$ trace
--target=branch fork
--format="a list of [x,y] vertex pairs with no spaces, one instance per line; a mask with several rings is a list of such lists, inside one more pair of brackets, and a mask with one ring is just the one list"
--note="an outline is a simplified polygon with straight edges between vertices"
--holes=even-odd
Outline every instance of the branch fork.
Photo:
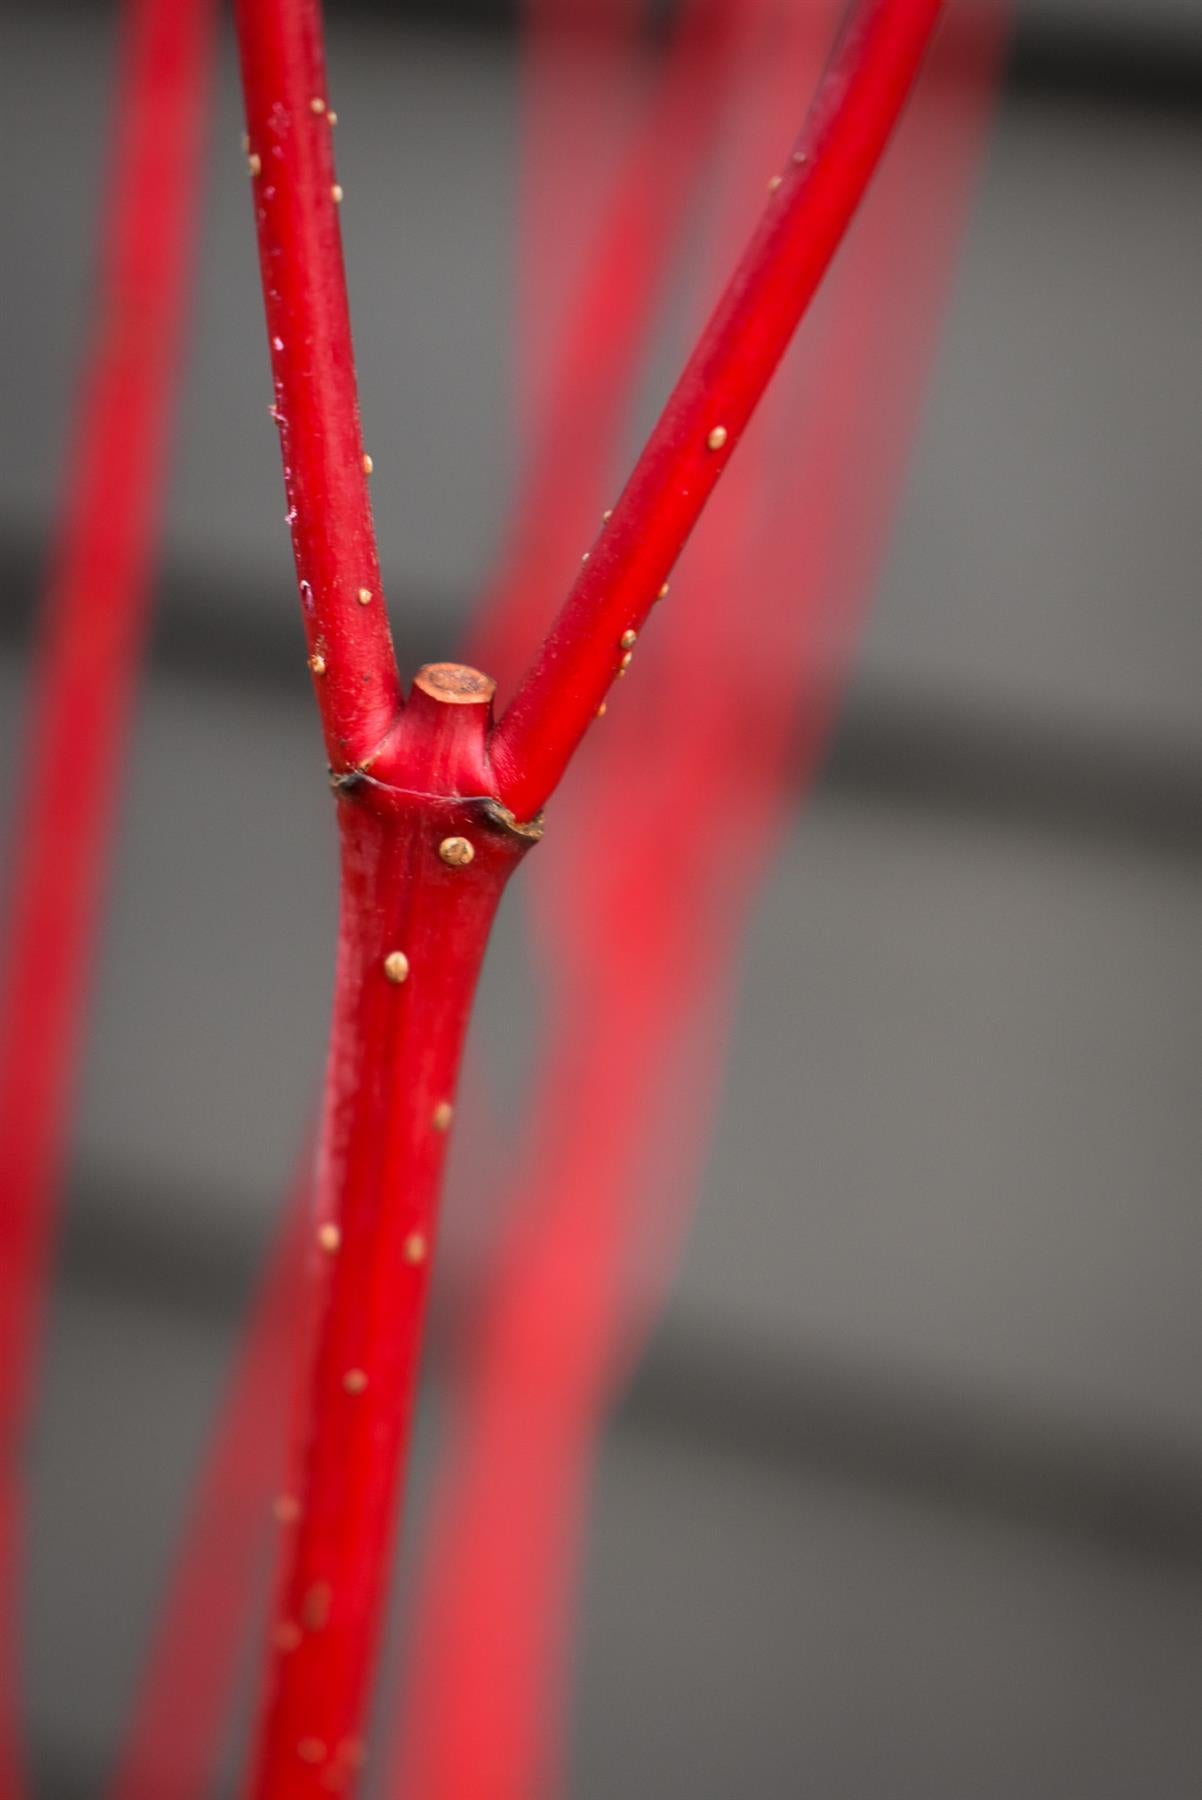
[[419,670],[408,707],[371,769],[336,779],[343,880],[335,1000],[311,1256],[319,1296],[314,1345],[296,1448],[294,1492],[279,1513],[289,1552],[275,1607],[270,1698],[252,1793],[278,1797],[328,1793],[358,1766],[358,1734],[385,1597],[400,1474],[416,1386],[442,1170],[471,1001],[494,913],[506,883],[535,839],[507,823],[491,792],[487,754],[492,682],[463,665],[437,664]]
[[236,0],[247,137],[287,500],[309,655],[339,812],[342,903],[313,1250],[320,1304],[293,1493],[281,1515],[287,1537],[251,1800],[286,1800],[354,1788],[416,1378],[440,1179],[462,1045],[488,931],[505,883],[541,829],[538,816],[631,657],[634,643],[839,244],[896,122],[942,9],[942,0],[858,0],[800,138],[768,193],[763,218],[559,616],[500,723],[492,725],[492,680],[459,664],[426,665],[403,701],[381,589],[359,416],[345,279],[319,0]]

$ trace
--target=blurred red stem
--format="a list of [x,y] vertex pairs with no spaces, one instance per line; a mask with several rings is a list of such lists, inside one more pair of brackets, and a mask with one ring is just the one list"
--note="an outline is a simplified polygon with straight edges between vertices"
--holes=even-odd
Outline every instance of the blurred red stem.
[[199,184],[215,10],[210,0],[128,0],[122,11],[113,157],[106,196],[100,276],[52,576],[44,611],[18,811],[0,1015],[0,1639],[0,1794],[9,1800],[23,1790],[17,1721],[21,1441],[29,1406],[56,1192],[63,1166],[69,1103],[100,906],[103,872],[148,603],[171,412],[199,208]]
[[480,611],[472,654],[504,684],[518,673],[529,646],[546,623],[559,581],[579,558],[582,539],[601,505],[640,356],[645,352],[653,309],[668,273],[672,253],[688,219],[688,206],[715,138],[714,115],[735,62],[734,50],[757,10],[757,0],[685,0],[663,65],[644,104],[643,116],[606,195],[603,212],[560,330],[553,332],[546,391],[509,541]]
[[[620,806],[624,829],[616,854],[595,861],[596,833],[557,846],[564,931],[572,929],[575,977],[565,979],[537,1142],[503,1250],[489,1273],[482,1328],[471,1349],[461,1418],[433,1497],[431,1545],[424,1562],[389,1794],[408,1800],[519,1800],[543,1792],[562,1725],[565,1649],[597,1433],[614,1384],[648,1328],[683,1220],[679,1183],[657,1166],[654,1209],[633,1205],[651,1141],[664,1145],[664,1112],[698,992],[731,964],[739,926],[798,780],[812,775],[831,717],[897,484],[979,150],[1007,21],[1004,4],[958,15],[939,47],[945,86],[910,116],[871,217],[861,227],[800,436],[793,425],[772,535],[748,550],[728,499],[706,543],[692,614],[669,647],[677,712],[667,717],[654,791],[614,799],[610,759],[597,762],[591,817]],[[734,618],[754,624],[755,597],[788,589],[795,602],[786,613],[769,603],[758,628],[775,675],[753,696],[708,681]],[[635,1313],[628,1291],[633,1256],[650,1226],[664,1239]],[[694,1092],[686,1141],[671,1148],[687,1155],[711,1109]],[[686,917],[663,903],[662,867],[690,900]],[[673,755],[691,715],[703,724],[692,757]],[[723,820],[722,856],[706,851],[705,818]],[[749,499],[748,464],[736,476],[743,506]],[[588,1018],[587,1044],[573,1053],[579,1019]],[[920,193],[926,205],[917,231],[909,211]],[[740,599],[732,556],[745,574]]]
[[[289,1204],[242,1342],[198,1481],[108,1795],[110,1800],[202,1800],[212,1787],[239,1674],[238,1653],[256,1594],[268,1521],[265,1496],[282,1486],[286,1457],[286,1422],[303,1312],[301,1279],[312,1238],[312,1181],[307,1177]],[[279,1529],[291,1529],[285,1510]]]
[[634,100],[640,70],[639,37],[643,0],[521,0],[520,137],[517,208],[518,238],[514,394],[521,434],[544,413],[543,386],[549,371],[548,349],[572,311],[565,303],[589,243],[598,194],[604,190],[627,138],[627,108]]

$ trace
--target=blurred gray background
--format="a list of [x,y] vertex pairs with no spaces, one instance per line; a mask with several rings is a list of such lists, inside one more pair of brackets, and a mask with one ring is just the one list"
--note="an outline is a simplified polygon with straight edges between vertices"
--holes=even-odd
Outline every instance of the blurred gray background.
[[[595,1513],[570,1767],[572,1795],[810,1796],[864,1800],[1193,1800],[1202,1790],[1202,1210],[1201,1206],[1202,625],[1197,602],[1202,399],[1202,9],[1192,0],[1027,0],[886,579],[824,774],[760,903],[747,949],[730,1072],[695,1230],[669,1311],[607,1441]],[[97,1793],[199,1445],[318,1081],[333,923],[333,844],[284,530],[232,60],[225,47],[195,324],[149,670],[133,753],[81,1100],[38,1441],[26,1663],[41,1793],[65,1799]],[[407,662],[451,652],[509,498],[511,231],[517,120],[515,41],[504,10],[330,3],[332,82],[367,439],[398,643]],[[0,678],[7,799],[19,773],[20,691],[89,293],[111,37],[108,5],[12,7],[3,27],[5,277],[0,424]],[[521,928],[510,907],[486,981],[477,1057],[501,1041],[523,981]],[[450,1278],[471,1249],[450,1220]]]

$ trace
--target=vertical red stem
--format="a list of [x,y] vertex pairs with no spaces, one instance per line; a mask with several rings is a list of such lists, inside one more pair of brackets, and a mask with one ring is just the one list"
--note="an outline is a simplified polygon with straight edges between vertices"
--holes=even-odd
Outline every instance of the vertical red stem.
[[21,779],[0,1025],[0,1795],[22,1791],[17,1724],[17,1592],[21,1499],[20,1464],[69,1103],[110,829],[149,592],[172,399],[198,213],[199,180],[214,17],[212,0],[128,0],[123,10],[113,158],[108,188],[94,331],[85,369],[74,450],[35,677],[35,699]]
[[388,1578],[395,1506],[414,1392],[438,1187],[463,1036],[487,932],[504,882],[529,840],[498,805],[488,752],[492,683],[469,669],[441,664],[422,672],[404,713],[383,603],[366,483],[370,470],[359,423],[330,134],[333,126],[317,0],[240,0],[236,10],[262,274],[294,547],[313,672],[338,799],[342,853],[340,937],[318,1182],[320,1288],[313,1365],[301,1407],[296,1523],[285,1554],[250,1793],[271,1799],[355,1787],[359,1736]]
[[273,414],[279,427],[288,512],[310,661],[331,767],[343,771],[364,761],[392,724],[401,704],[368,493],[370,458],[361,431],[338,212],[343,193],[336,179],[332,141],[337,114],[328,95],[319,0],[238,0],[236,15],[246,113],[248,154],[275,394]]
[[[628,567],[601,607],[570,608],[500,732],[490,731],[491,682],[472,671],[439,665],[422,673],[404,716],[379,597],[355,395],[316,0],[239,0],[238,16],[261,258],[302,603],[341,813],[343,910],[319,1186],[323,1288],[291,1542],[281,1585],[270,1677],[250,1792],[260,1800],[352,1789],[361,1752],[359,1733],[385,1594],[393,1514],[413,1395],[443,1141],[472,990],[496,900],[527,839],[495,796],[513,794],[527,819],[558,779],[585,723],[579,711],[601,669],[606,685],[621,658],[604,634],[639,586]],[[780,230],[770,218],[730,306],[685,377],[688,405],[668,410],[680,457],[622,513],[610,547],[629,545],[637,513],[652,542],[652,565],[675,533],[673,556],[714,481],[692,478],[692,428],[707,379],[731,406],[731,434],[741,430],[880,153],[937,10],[936,0],[865,0],[806,140],[822,150],[820,176],[786,176]],[[585,617],[602,635],[582,652]]]
[[[238,1657],[256,1595],[268,1522],[266,1496],[282,1487],[287,1447],[286,1420],[301,1333],[303,1279],[311,1239],[312,1180],[308,1175],[291,1201],[234,1367],[163,1602],[119,1760],[108,1789],[109,1800],[201,1800],[212,1786],[239,1672]],[[277,1504],[280,1530],[290,1530],[290,1508]]]
[[420,672],[401,727],[374,777],[353,774],[337,782],[342,851],[342,901],[335,1000],[320,1166],[316,1249],[321,1285],[315,1351],[303,1407],[296,1507],[274,1621],[269,1690],[249,1794],[271,1800],[352,1790],[362,1753],[360,1730],[388,1582],[398,1489],[416,1381],[439,1184],[471,999],[496,903],[529,841],[489,797],[494,784],[485,756],[492,683],[459,665],[437,665]]

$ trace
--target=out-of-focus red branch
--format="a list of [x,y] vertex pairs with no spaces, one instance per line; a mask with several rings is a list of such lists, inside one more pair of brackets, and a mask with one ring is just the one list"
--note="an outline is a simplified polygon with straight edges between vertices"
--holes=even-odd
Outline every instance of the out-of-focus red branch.
[[56,1191],[63,1162],[68,1106],[99,908],[103,869],[148,599],[172,402],[198,214],[199,184],[215,10],[211,0],[127,0],[122,14],[113,160],[108,183],[95,315],[35,674],[35,697],[22,765],[0,1016],[0,1794],[8,1800],[22,1791],[17,1719],[21,1438],[28,1409]]
[[942,0],[860,0],[824,77],[810,114],[757,229],[549,636],[494,733],[493,754],[505,803],[521,818],[536,813],[550,796],[628,654],[627,635],[640,629],[840,242],[890,136],[942,10]]
[[[662,682],[615,721],[621,741],[637,738],[635,713],[653,713],[658,749],[634,784],[608,755],[592,764],[586,828],[569,815],[570,844],[553,845],[554,909],[560,913],[561,989],[539,1118],[505,1245],[489,1275],[479,1335],[471,1349],[464,1406],[431,1508],[433,1537],[414,1623],[410,1683],[397,1726],[397,1800],[527,1800],[544,1790],[561,1727],[572,1595],[598,1430],[614,1388],[667,1280],[684,1217],[681,1182],[659,1176],[650,1207],[640,1181],[651,1144],[663,1148],[665,1111],[702,991],[730,964],[739,927],[783,820],[818,761],[890,512],[979,151],[1007,12],[996,4],[957,18],[923,104],[915,108],[845,264],[840,310],[813,356],[801,423],[775,416],[771,451],[761,439],[708,530],[688,616],[666,619]],[[751,630],[765,653],[755,687],[720,683],[729,650]],[[703,1103],[673,1157],[693,1160]],[[631,1287],[647,1238],[659,1238],[653,1269]],[[747,531],[756,502],[765,522]]]
[[601,222],[572,295],[561,334],[553,335],[544,405],[536,410],[534,443],[509,540],[479,613],[471,657],[504,685],[518,677],[524,657],[552,612],[557,584],[579,559],[583,535],[595,522],[612,470],[639,360],[646,348],[654,308],[665,282],[707,156],[716,140],[715,121],[740,41],[753,21],[762,0],[685,0],[665,61],[644,102],[642,118],[606,196]]
[[343,192],[336,179],[333,146],[335,115],[327,90],[319,0],[238,0],[236,12],[246,110],[248,154],[274,383],[273,415],[279,427],[288,510],[309,655],[330,765],[337,772],[359,765],[370,756],[397,718],[402,700],[384,599],[368,490],[371,459],[362,440],[338,212]]
[[257,1594],[269,1521],[265,1496],[276,1491],[276,1529],[286,1533],[294,1524],[285,1483],[289,1410],[302,1336],[304,1270],[313,1251],[311,1154],[301,1186],[290,1200],[238,1353],[194,1494],[108,1794],[110,1800],[199,1800],[211,1790],[239,1673],[238,1656]]
[[562,334],[572,292],[593,236],[592,226],[628,138],[632,112],[645,97],[639,27],[645,8],[642,0],[523,0],[520,76],[520,138],[517,185],[516,312],[512,385],[518,435],[524,439],[545,410],[545,387],[553,362],[551,347]]

